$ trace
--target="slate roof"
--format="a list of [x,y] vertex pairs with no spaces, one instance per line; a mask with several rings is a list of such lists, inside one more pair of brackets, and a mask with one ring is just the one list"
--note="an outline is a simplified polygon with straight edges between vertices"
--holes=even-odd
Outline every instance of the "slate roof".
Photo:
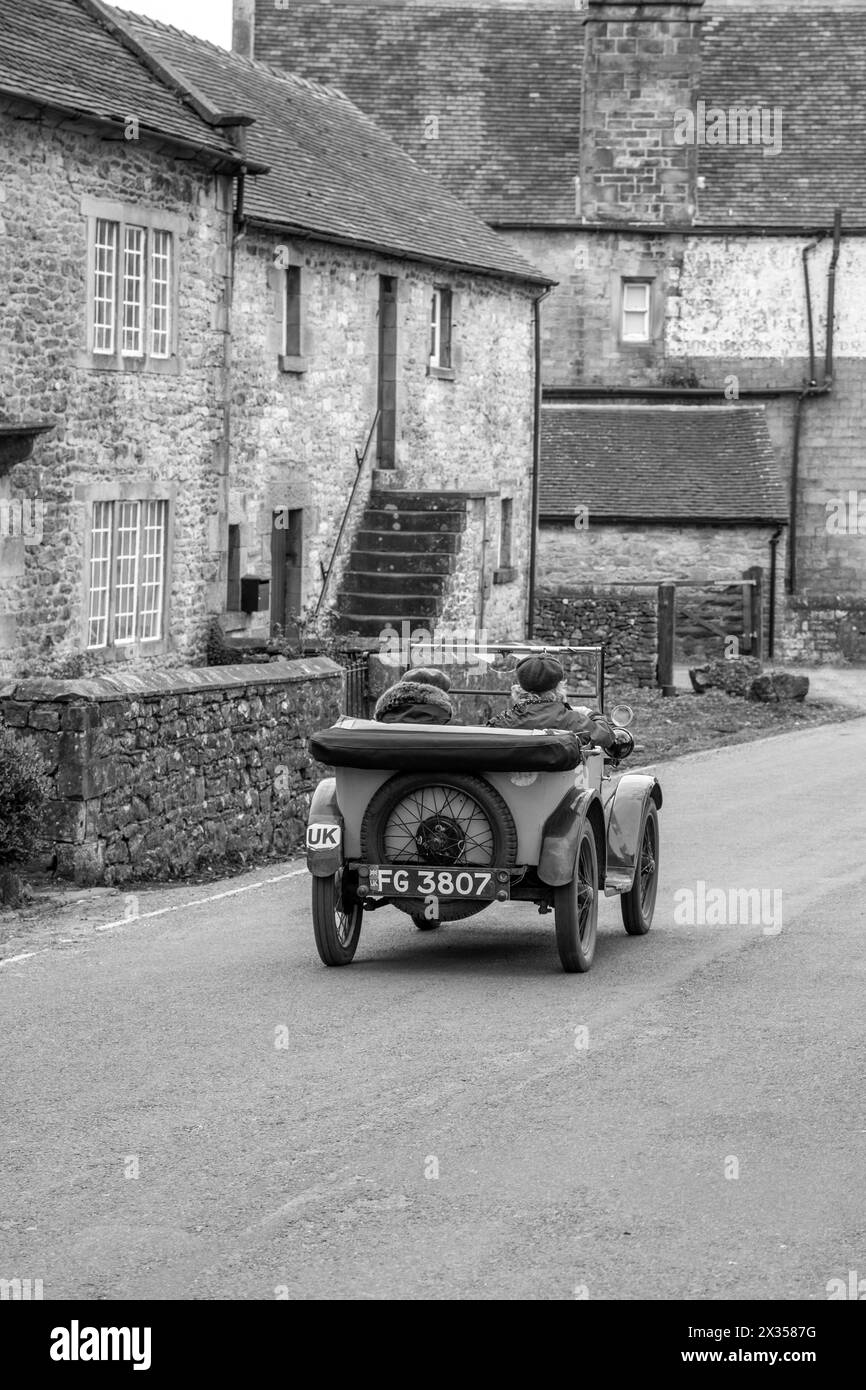
[[[287,10],[277,10],[271,0],[257,0],[256,56],[311,78],[335,82],[422,164],[489,221],[567,222],[575,219],[574,177],[579,173],[581,82],[585,15],[571,7],[550,9],[475,8],[472,4],[410,5],[311,0],[293,0]],[[842,205],[847,223],[866,225],[866,104],[866,8],[816,9],[795,3],[715,11],[710,0],[703,11],[701,97],[711,106],[782,106],[782,153],[768,158],[758,146],[703,147],[698,165],[707,185],[698,195],[699,223],[831,224],[834,205]],[[439,140],[424,140],[425,117],[440,116]]]
[[[575,217],[574,177],[578,174],[583,17],[575,11],[410,7],[293,0],[288,10],[278,12],[270,0],[257,0],[255,52],[260,59],[319,81],[333,81],[417,160],[488,221],[534,215],[550,221]],[[425,139],[427,117],[439,117],[438,140]]]
[[698,194],[700,220],[707,222],[831,223],[835,205],[843,207],[845,223],[866,225],[866,109],[862,98],[866,85],[866,8],[833,12],[831,8],[812,11],[795,4],[774,11],[732,10],[704,20],[701,92],[708,104],[728,110],[732,106],[781,108],[782,149],[779,155],[765,156],[760,148],[745,146],[708,146],[700,150],[699,169],[706,178],[706,189]]
[[55,109],[122,125],[132,116],[138,118],[141,132],[155,134],[184,145],[203,149],[208,160],[227,167],[238,165],[238,154],[223,132],[212,126],[147,66],[147,60],[125,46],[123,36],[113,27],[113,13],[88,0],[4,0],[0,8],[0,92]]
[[573,519],[576,506],[588,506],[590,526],[594,517],[613,521],[644,520],[663,522],[776,523],[787,519],[787,501],[763,410],[742,406],[545,406],[542,413],[540,519]]
[[247,150],[269,167],[269,172],[247,181],[244,212],[254,222],[349,243],[424,262],[456,266],[489,275],[513,277],[546,286],[552,282],[415,162],[338,90],[269,68],[153,20],[122,14],[138,39],[216,105],[239,108],[255,118],[247,133]]

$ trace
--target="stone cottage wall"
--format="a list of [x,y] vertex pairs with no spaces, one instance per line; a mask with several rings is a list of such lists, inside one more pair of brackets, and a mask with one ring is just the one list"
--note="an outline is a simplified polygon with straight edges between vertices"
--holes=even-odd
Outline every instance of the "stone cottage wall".
[[[475,585],[484,561],[489,575],[498,564],[500,495],[513,498],[515,580],[488,589],[484,624],[500,636],[524,634],[529,544],[534,359],[532,297],[525,289],[488,277],[463,275],[313,242],[247,232],[236,256],[233,317],[233,450],[229,521],[241,526],[241,572],[269,574],[272,513],[281,508],[304,510],[303,603],[315,602],[321,587],[320,563],[328,563],[356,472],[355,449],[362,448],[376,412],[377,388],[379,275],[398,279],[398,360],[396,469],[376,472],[377,485],[411,489],[471,491],[488,495],[479,535],[466,538],[453,587],[455,612],[465,613],[465,587]],[[430,300],[434,286],[442,283],[453,288],[454,381],[428,376]],[[280,259],[302,267],[302,361],[280,364],[283,276]],[[350,547],[352,530],[368,497],[377,460],[374,440],[329,591],[335,595]],[[251,629],[267,626],[267,614],[245,622]]]
[[[717,390],[719,396],[751,388],[800,387],[809,378],[808,329],[802,267],[803,237],[708,237],[632,235],[508,231],[508,238],[525,256],[560,282],[543,310],[543,368],[545,385],[701,386]],[[806,402],[802,418],[797,519],[797,590],[790,617],[795,627],[804,603],[823,614],[822,597],[831,592],[853,603],[866,596],[866,333],[863,326],[866,301],[866,238],[844,237],[838,264],[833,385],[829,395]],[[622,275],[655,276],[660,297],[656,337],[647,345],[623,345],[618,339],[613,290]],[[795,398],[766,399],[767,420],[784,483],[790,480],[795,420]],[[820,371],[826,342],[827,271],[832,248],[827,237],[809,257],[816,352]],[[808,659],[819,659],[820,641]],[[825,623],[816,615],[815,632]]]
[[[129,483],[155,486],[157,497],[176,488],[171,521],[173,556],[170,578],[170,650],[152,658],[121,650],[114,658],[141,668],[189,663],[203,657],[208,612],[216,598],[225,498],[222,399],[224,381],[226,240],[230,193],[228,182],[137,141],[111,141],[20,118],[0,111],[0,422],[51,420],[55,430],[37,440],[31,459],[0,480],[0,499],[38,499],[43,505],[42,538],[36,543],[0,538],[0,674],[47,670],[83,647],[86,612],[85,535],[90,516],[89,487]],[[183,229],[177,236],[179,357],[176,371],[93,370],[78,359],[86,346],[87,224],[81,202],[87,196],[181,216]],[[87,656],[87,670],[96,671],[106,658]]]
[[[769,629],[770,539],[773,527],[693,527],[593,524],[591,514],[588,526],[581,529],[549,523],[541,524],[539,539],[539,588],[559,587],[564,592],[579,584],[592,584],[600,588],[632,582],[656,584],[676,580],[676,659],[681,661],[725,655],[726,640],[733,636],[745,652],[747,619],[741,586],[714,587],[758,567],[763,570],[763,617],[765,652]],[[777,547],[776,638],[778,643],[784,610],[785,536],[784,531]]]
[[56,852],[59,872],[80,882],[115,884],[136,880],[183,878],[205,867],[249,864],[294,850],[301,842],[310,796],[323,770],[306,752],[306,738],[338,719],[343,708],[343,672],[327,657],[307,660],[106,677],[75,681],[30,680],[0,685],[0,720],[36,743],[47,764],[54,792],[46,810],[47,853]]

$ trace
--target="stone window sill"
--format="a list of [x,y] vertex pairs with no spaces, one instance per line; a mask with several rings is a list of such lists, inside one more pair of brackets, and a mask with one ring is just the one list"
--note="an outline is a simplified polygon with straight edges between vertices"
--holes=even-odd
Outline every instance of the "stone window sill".
[[75,366],[87,370],[106,371],[131,374],[155,374],[177,376],[181,374],[182,364],[179,358],[175,356],[166,359],[156,358],[123,358],[112,356],[93,354],[81,349],[75,356]]
[[97,648],[84,648],[83,655],[96,666],[116,667],[124,665],[131,661],[156,655],[164,655],[172,650],[171,638],[167,636],[154,641],[138,642],[116,646]]
[[518,575],[516,567],[502,567],[495,570],[493,576],[493,583],[498,585],[510,583],[516,581]]
[[304,356],[299,356],[280,354],[279,359],[279,368],[281,372],[291,374],[304,374],[307,370],[307,360]]
[[432,378],[452,381],[456,379],[456,374],[454,368],[446,368],[433,366],[428,364],[427,375]]

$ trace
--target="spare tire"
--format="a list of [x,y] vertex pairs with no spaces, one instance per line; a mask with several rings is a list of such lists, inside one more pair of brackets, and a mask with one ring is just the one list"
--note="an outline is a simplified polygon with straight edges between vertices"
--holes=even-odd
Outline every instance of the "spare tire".
[[[517,832],[511,812],[502,796],[484,779],[467,773],[398,773],[380,787],[369,802],[361,827],[361,855],[365,861],[376,864],[498,866],[511,866],[516,862]],[[475,915],[489,903],[460,901],[440,903],[440,921],[452,921]],[[411,916],[418,911],[417,900],[395,901],[394,905]]]

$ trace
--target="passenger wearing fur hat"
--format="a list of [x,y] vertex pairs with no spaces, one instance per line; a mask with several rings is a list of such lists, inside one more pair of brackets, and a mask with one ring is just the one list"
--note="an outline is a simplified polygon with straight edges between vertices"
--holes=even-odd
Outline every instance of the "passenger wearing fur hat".
[[398,682],[383,693],[375,706],[374,719],[386,723],[404,722],[438,724],[447,724],[452,720],[453,708],[447,696],[452,683],[445,673],[437,670],[419,667],[409,669]]
[[617,742],[614,730],[607,719],[599,712],[584,706],[571,707],[567,702],[564,667],[557,658],[543,651],[521,659],[516,668],[517,683],[513,686],[509,706],[504,712],[489,721],[490,725],[498,727],[563,729],[577,733],[585,740],[609,750]]

